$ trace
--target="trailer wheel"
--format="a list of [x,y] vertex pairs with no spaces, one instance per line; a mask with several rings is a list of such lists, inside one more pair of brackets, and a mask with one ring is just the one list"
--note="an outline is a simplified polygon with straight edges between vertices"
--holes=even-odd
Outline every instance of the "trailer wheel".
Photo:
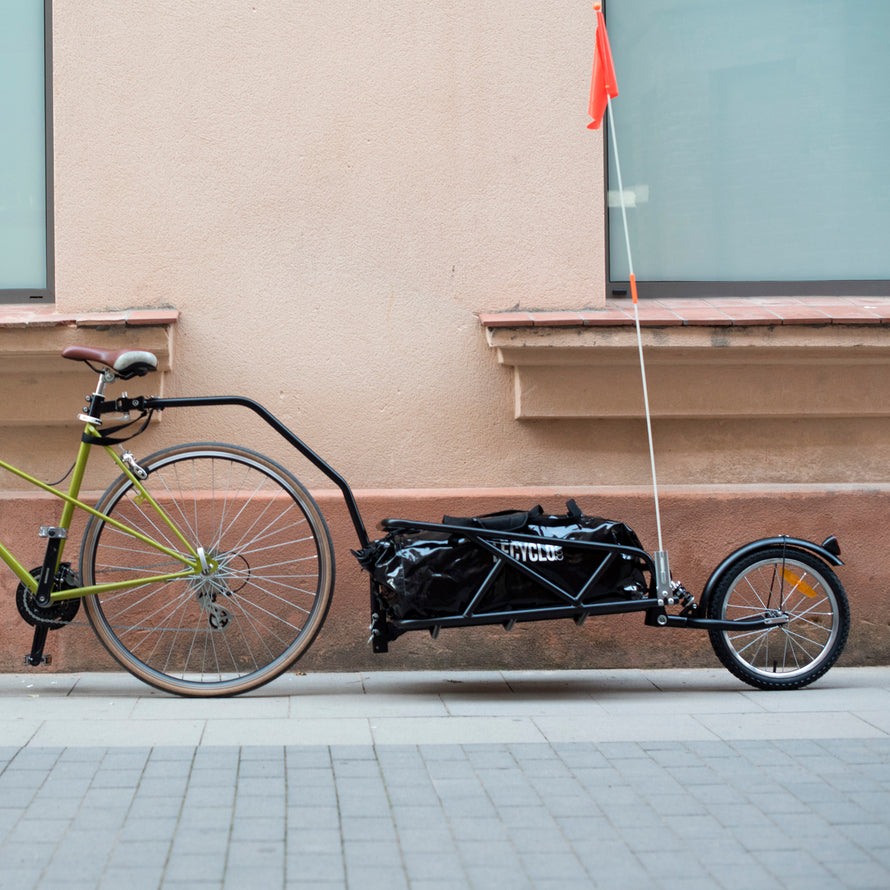
[[729,567],[708,602],[708,618],[729,620],[762,616],[776,619],[775,625],[765,629],[709,632],[711,643],[718,658],[729,671],[748,684],[761,689],[800,688],[823,676],[838,659],[846,642],[850,625],[849,605],[843,586],[835,574],[821,559],[801,550],[777,547],[748,554]]

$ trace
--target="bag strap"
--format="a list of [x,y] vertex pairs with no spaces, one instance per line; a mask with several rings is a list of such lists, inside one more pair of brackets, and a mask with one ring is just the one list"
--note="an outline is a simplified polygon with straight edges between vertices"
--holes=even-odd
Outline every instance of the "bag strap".
[[[82,436],[82,440],[85,444],[106,446],[122,444],[137,436],[146,429],[154,414],[154,410],[140,412],[140,417],[116,426],[103,430],[104,434],[93,436],[85,432]],[[111,435],[120,432],[138,423],[141,419],[143,422],[137,430],[129,435],[118,437]]]
[[577,519],[583,518],[584,514],[583,513],[574,499],[570,499],[566,504],[568,516]]
[[523,527],[543,514],[543,508],[539,505],[528,511],[520,511],[508,510],[476,517],[463,518],[459,517],[443,516],[443,524],[464,527],[473,527],[496,531],[515,531]]

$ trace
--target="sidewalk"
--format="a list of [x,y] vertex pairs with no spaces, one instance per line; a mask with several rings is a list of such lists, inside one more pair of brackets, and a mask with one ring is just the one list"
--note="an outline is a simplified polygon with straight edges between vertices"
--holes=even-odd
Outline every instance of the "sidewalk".
[[235,699],[200,701],[168,697],[123,674],[0,674],[0,888],[271,888],[286,887],[347,888],[615,888],[882,888],[890,887],[890,668],[836,668],[811,688],[793,692],[760,692],[746,687],[722,670],[321,674],[283,677],[254,694]]

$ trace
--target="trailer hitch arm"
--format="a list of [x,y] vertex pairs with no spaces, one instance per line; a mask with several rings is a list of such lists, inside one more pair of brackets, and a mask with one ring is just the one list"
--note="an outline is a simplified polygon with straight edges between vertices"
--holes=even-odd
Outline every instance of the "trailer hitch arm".
[[647,613],[645,623],[649,625],[661,627],[676,627],[714,631],[745,631],[767,629],[788,624],[789,620],[787,615],[779,612],[775,614],[731,620],[700,618],[692,616],[672,615],[661,612],[654,615]]

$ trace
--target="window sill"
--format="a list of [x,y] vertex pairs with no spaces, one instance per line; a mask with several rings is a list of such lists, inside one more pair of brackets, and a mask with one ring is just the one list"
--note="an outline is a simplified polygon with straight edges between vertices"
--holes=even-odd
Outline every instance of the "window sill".
[[59,313],[52,307],[34,307],[26,305],[8,305],[0,307],[0,329],[19,328],[43,328],[56,327],[101,329],[127,327],[166,327],[174,324],[179,320],[180,312],[175,309],[137,309],[113,311],[74,313]]
[[[776,297],[772,298],[743,298],[644,300],[638,303],[641,327],[708,326],[723,327],[734,326],[890,324],[890,298],[874,297]],[[633,303],[628,299],[609,299],[602,310],[547,312],[509,311],[479,313],[480,322],[487,329],[501,328],[594,326],[599,327],[620,327],[634,324]]]
[[171,343],[173,326],[179,321],[179,310],[170,309],[77,313],[59,313],[52,307],[0,306],[0,399],[7,407],[1,427],[57,425],[72,422],[93,382],[91,374],[71,373],[75,364],[60,358],[64,346],[79,344],[116,349],[128,348],[149,350],[158,357],[160,374],[150,377],[153,394],[162,394],[164,377],[171,368]]
[[[667,418],[697,418],[890,416],[890,391],[885,384],[890,368],[890,298],[813,298],[798,298],[644,301],[639,306],[652,415]],[[565,418],[633,418],[642,416],[643,406],[633,309],[630,300],[609,300],[604,309],[573,312],[527,312],[479,313],[479,318],[499,362],[514,369],[514,417],[526,419]]]

